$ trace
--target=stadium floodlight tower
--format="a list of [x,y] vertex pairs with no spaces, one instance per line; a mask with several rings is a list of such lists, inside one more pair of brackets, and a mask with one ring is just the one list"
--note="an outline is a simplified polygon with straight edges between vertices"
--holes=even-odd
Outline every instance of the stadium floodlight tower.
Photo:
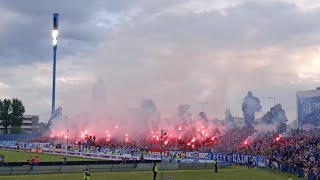
[[52,105],[51,116],[53,119],[53,115],[55,111],[55,95],[56,77],[56,62],[57,44],[58,40],[57,42],[59,32],[58,31],[59,15],[58,13],[54,13],[53,16],[53,28],[52,33],[53,41],[53,78],[52,95]]

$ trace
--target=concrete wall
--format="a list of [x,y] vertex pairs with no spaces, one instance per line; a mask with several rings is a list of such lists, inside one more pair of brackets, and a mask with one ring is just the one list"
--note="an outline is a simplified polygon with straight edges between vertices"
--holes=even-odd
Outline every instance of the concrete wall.
[[[103,165],[84,165],[62,166],[39,166],[31,167],[27,166],[11,167],[0,167],[0,175],[14,175],[43,174],[49,174],[72,173],[81,173],[88,168],[91,173],[104,172],[115,172],[138,171],[151,171],[153,164],[149,163],[140,163],[136,164],[125,164]],[[200,164],[168,163],[162,163],[162,170],[174,170],[197,169],[213,169],[213,164],[198,163]],[[160,171],[161,169],[161,165],[159,162],[157,165]]]

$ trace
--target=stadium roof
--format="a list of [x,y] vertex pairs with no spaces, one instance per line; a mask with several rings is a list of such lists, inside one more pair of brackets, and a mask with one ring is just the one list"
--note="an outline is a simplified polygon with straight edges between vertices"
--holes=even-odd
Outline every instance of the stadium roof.
[[320,96],[320,88],[315,89],[317,90],[313,90],[301,91],[297,92],[297,97],[316,97]]

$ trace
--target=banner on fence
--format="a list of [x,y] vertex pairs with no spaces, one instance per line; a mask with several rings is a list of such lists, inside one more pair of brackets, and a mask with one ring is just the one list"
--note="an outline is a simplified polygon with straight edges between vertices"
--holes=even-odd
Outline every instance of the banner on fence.
[[[252,165],[260,167],[267,167],[267,157],[249,154],[234,153],[232,154],[228,153],[216,152],[208,152],[186,151],[182,151],[174,150],[170,151],[158,149],[143,149],[145,160],[160,160],[162,155],[162,160],[167,162],[170,161],[170,153],[172,156],[171,162],[178,162],[178,156],[180,156],[180,163],[213,163],[213,160],[218,160],[219,165],[224,166],[228,166],[234,164],[239,164],[244,165],[248,164],[248,159],[252,157]],[[122,148],[122,152],[126,152],[124,154],[120,153],[111,154],[106,152],[86,153],[75,151],[68,151],[68,152],[60,150],[53,150],[45,148],[40,150],[41,152],[51,154],[65,154],[73,156],[78,156],[96,158],[106,159],[113,160],[121,160],[126,159],[135,160],[139,160],[140,156],[128,154],[128,150],[124,151]],[[117,152],[121,151],[121,149],[116,149]]]
[[16,145],[16,141],[0,141],[0,146],[5,147],[11,147]]
[[266,157],[262,156],[259,156],[247,154],[233,154],[232,157],[232,162],[236,164],[248,164],[248,161],[251,156],[253,162],[252,163],[253,166],[266,167]]

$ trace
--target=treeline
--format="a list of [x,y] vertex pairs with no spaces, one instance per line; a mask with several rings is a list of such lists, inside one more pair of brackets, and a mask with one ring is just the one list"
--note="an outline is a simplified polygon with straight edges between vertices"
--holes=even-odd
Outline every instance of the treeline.
[[4,133],[6,133],[7,135],[9,127],[11,127],[10,129],[10,133],[15,134],[13,133],[18,133],[22,131],[21,128],[23,120],[23,116],[25,112],[25,108],[21,100],[15,98],[11,99],[6,99],[0,100],[0,120],[2,120],[2,125],[4,129]]

